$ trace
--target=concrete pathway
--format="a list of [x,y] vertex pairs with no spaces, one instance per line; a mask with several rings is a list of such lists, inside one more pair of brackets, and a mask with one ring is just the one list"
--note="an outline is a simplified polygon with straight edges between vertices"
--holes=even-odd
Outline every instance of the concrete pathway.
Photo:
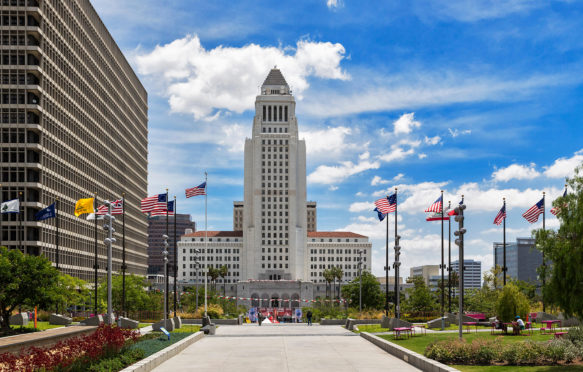
[[403,361],[394,357],[355,334],[339,326],[308,326],[304,324],[264,324],[260,327],[255,324],[246,324],[239,326],[220,326],[215,336],[207,336],[153,370],[157,372],[168,371],[174,372],[187,371],[230,371],[276,371],[280,372],[289,371],[332,371],[337,372],[360,371],[420,371]]

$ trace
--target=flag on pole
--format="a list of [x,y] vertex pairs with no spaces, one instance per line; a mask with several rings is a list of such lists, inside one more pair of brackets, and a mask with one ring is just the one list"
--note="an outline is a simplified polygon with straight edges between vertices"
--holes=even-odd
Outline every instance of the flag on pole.
[[[493,223],[499,226],[506,217],[506,205],[504,204],[496,216]],[[538,219],[538,216],[537,217]]]
[[426,221],[438,221],[442,220],[446,221],[450,218],[448,214],[446,213],[445,212],[447,212],[447,208],[446,211],[444,211],[444,213],[443,217],[441,212],[435,213],[430,216],[426,218]]
[[206,181],[201,184],[195,187],[186,189],[185,191],[186,197],[187,198],[200,195],[206,195]]
[[[458,214],[455,212],[455,208],[454,208],[448,212],[448,216],[454,216]],[[462,196],[461,202],[460,200],[459,205],[462,205],[464,203],[464,199]]]
[[[112,215],[119,215],[123,214],[123,200],[118,200],[111,202],[112,204]],[[108,206],[104,205],[102,205],[98,207],[96,215],[104,215],[108,213]]]
[[168,216],[174,216],[174,201],[169,201],[168,204],[168,208],[166,211],[166,205],[164,205],[164,209],[160,208],[155,209],[150,212],[150,216],[166,216],[168,213]]
[[[557,207],[553,207],[550,211],[555,216],[561,213],[560,212],[561,207],[559,206],[555,206]],[[567,189],[565,188],[564,194],[561,196],[564,197],[567,195]],[[565,207],[567,205],[566,202],[563,206]]]
[[379,213],[385,214],[390,213],[395,211],[397,203],[396,200],[396,194],[393,194],[393,195],[382,198],[375,201],[374,203],[376,207],[375,210],[378,210]]
[[20,200],[18,199],[15,199],[1,203],[1,213],[20,213]]
[[384,214],[380,211],[379,211],[378,207],[374,209],[375,210],[373,211],[378,213],[378,217],[380,221],[383,221],[384,219],[387,215],[388,214]]
[[74,214],[78,217],[82,214],[89,213],[94,213],[94,198],[83,198],[85,199],[80,199],[76,202]]
[[152,212],[155,209],[161,209],[166,210],[167,198],[167,193],[162,193],[164,194],[159,194],[149,197],[142,199],[141,204],[141,212],[144,213]]
[[92,221],[96,219],[99,220],[104,220],[104,215],[94,214],[96,213],[89,213],[86,218],[87,220]]
[[35,220],[40,221],[47,219],[54,218],[56,217],[56,203],[54,203],[49,206],[41,210],[35,214]]
[[529,209],[522,215],[529,223],[533,223],[537,222],[539,215],[543,213],[544,211],[544,198],[543,198]]
[[440,195],[440,196],[432,205],[427,208],[424,212],[428,212],[441,213],[442,211],[442,195]]

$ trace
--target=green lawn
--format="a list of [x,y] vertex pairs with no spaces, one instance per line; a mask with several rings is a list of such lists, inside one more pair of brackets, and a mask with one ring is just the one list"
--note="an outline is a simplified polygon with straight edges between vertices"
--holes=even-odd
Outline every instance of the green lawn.
[[362,332],[377,333],[383,332],[387,332],[391,331],[387,328],[381,328],[381,324],[374,324],[372,325],[357,325],[359,332],[354,331],[357,333]]
[[148,326],[150,326],[154,323],[141,323],[140,321],[139,326],[139,328],[144,328]]
[[194,333],[199,331],[201,327],[200,325],[187,325],[183,324],[182,327],[171,332],[172,334],[177,333]]
[[[37,321],[37,330],[39,331],[43,331],[49,329],[64,327],[61,325],[52,325],[47,321]],[[29,321],[28,325],[27,325],[22,328],[33,329],[34,329],[34,321]],[[11,326],[11,328],[15,329],[19,329],[21,327],[19,326]]]

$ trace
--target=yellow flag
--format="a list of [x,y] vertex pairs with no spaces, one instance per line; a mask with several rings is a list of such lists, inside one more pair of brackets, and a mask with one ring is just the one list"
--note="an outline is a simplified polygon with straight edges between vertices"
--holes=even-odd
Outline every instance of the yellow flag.
[[75,211],[75,216],[78,216],[77,217],[82,214],[89,213],[94,213],[94,198],[86,198],[84,199],[80,199],[76,202]]

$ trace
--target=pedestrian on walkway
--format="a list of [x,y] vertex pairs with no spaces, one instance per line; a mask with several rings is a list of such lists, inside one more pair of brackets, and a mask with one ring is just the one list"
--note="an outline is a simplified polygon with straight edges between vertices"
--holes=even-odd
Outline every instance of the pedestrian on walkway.
[[312,324],[312,312],[309,310],[306,315],[308,322],[308,326],[311,326]]

